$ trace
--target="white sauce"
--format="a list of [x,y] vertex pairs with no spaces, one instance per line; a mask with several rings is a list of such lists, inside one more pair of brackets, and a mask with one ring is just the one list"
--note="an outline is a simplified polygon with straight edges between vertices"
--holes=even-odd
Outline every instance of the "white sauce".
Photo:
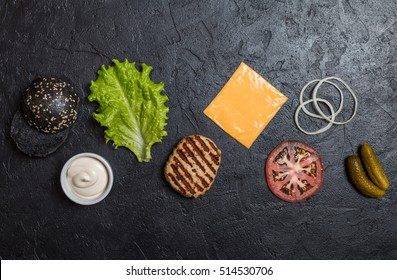
[[90,157],[83,157],[75,160],[70,166],[67,171],[67,180],[70,187],[73,192],[78,196],[84,199],[93,199],[100,196],[105,190],[108,184],[109,175],[105,166],[98,160],[94,158]]

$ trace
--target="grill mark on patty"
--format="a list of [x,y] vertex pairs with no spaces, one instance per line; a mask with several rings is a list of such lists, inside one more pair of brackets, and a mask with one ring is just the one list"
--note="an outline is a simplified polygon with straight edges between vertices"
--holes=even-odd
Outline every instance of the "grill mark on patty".
[[207,141],[211,146],[214,151],[215,151],[217,156],[219,157],[220,155],[220,151],[213,142],[207,139]]
[[[204,149],[210,156],[214,164],[219,165],[219,157],[218,155],[214,155],[211,150],[210,147],[208,147],[204,140],[200,137],[196,135],[195,138],[195,139],[199,141],[202,147],[204,147]],[[218,150],[216,149],[212,148],[214,149],[212,150]],[[208,139],[207,141],[209,142]]]
[[[204,188],[208,188],[210,186],[210,182],[212,182],[214,180],[212,176],[211,177],[208,173],[204,173],[204,174],[209,180],[209,182],[208,182],[201,176],[200,175],[197,169],[193,168],[191,169],[191,173],[185,169],[182,163],[183,162],[180,162],[178,157],[174,156],[174,162],[176,159],[183,169],[184,173],[188,175],[188,177],[192,183],[194,182],[195,187],[200,191],[204,190],[203,189],[200,185],[195,182],[192,176],[192,173],[199,179],[201,183]],[[188,163],[190,167],[193,167],[192,163],[189,160],[179,148],[177,151],[177,152],[180,157],[186,162]],[[183,157],[181,156],[182,154],[183,156]]]
[[[214,150],[209,153],[214,163],[219,166],[220,164],[220,154],[219,154],[217,149]],[[215,154],[211,153],[214,152],[215,152]]]
[[183,138],[175,148],[168,160],[165,168],[167,180],[169,181],[175,190],[186,197],[196,198],[207,192],[211,187],[217,174],[217,169],[219,168],[221,159],[221,152],[211,140],[203,136],[197,135],[194,135]]
[[[210,185],[211,184],[207,182],[204,178],[197,174],[196,175],[201,182],[201,184],[202,184],[204,188],[208,188]],[[211,180],[210,182],[212,182]]]
[[195,191],[186,180],[184,176],[182,176],[178,170],[178,166],[177,168],[174,164],[171,164],[171,168],[172,168],[177,177],[177,180],[180,180],[189,192],[193,195],[196,193]]
[[189,181],[193,183],[194,182],[193,178],[190,173],[186,170],[185,166],[181,163],[178,157],[174,156],[173,158],[174,162],[178,168],[180,168],[189,180]]
[[[187,139],[186,137],[186,142],[182,145],[188,154],[199,167],[200,167],[201,171],[203,171],[203,175],[206,177],[212,182],[214,179],[211,175],[206,172],[205,166],[203,166],[192,150],[189,147],[186,143],[187,143]],[[199,177],[200,181],[205,182],[205,186],[209,184],[207,182],[204,178],[204,177],[198,175],[199,173],[195,168],[191,170]],[[193,167],[188,157],[181,151],[185,156],[188,163]]]
[[[195,164],[190,161],[188,156],[184,153],[182,149],[177,149],[177,152],[184,161],[190,166],[193,173],[198,175],[198,172],[196,168],[193,168]],[[200,163],[196,158],[193,153],[192,151],[191,154],[192,152],[191,156],[196,164],[199,165]],[[200,169],[204,172],[204,167]],[[185,150],[187,148],[186,146]],[[176,156],[175,154],[174,157]]]
[[179,148],[178,150],[177,148],[177,152],[181,159],[185,162],[191,167],[193,167],[189,160],[188,159],[183,151]]
[[193,152],[193,151],[190,150],[186,143],[185,144],[184,142],[183,147],[185,150],[189,155],[195,162],[204,173],[205,171],[205,169],[204,168],[195,156]]
[[213,179],[213,178],[208,172],[204,174],[211,182]]
[[195,139],[199,142],[200,142],[201,145],[207,153],[208,152],[211,150],[209,148],[201,138],[202,137],[200,137],[196,135],[195,134],[194,139]]
[[199,184],[195,183],[195,186],[198,191],[201,192],[204,190],[203,187],[202,188]]
[[[186,170],[185,166],[181,163],[178,157],[174,156],[174,161],[179,168],[181,169],[192,184],[193,185],[195,186],[198,191],[203,191],[203,188],[198,184],[197,184],[192,176],[192,174],[187,170]],[[203,185],[208,185],[208,184],[204,179],[204,182],[201,180],[200,180]],[[196,173],[195,175],[199,177],[198,173],[197,175]],[[193,186],[190,187],[194,190]]]
[[186,194],[186,190],[182,187],[177,179],[176,179],[172,173],[167,173],[167,174],[172,181],[173,181],[176,186],[178,186],[179,190],[184,194]]
[[216,171],[212,165],[208,160],[200,149],[197,145],[195,141],[193,139],[189,138],[186,138],[187,141],[193,148],[197,153],[203,160],[214,175],[216,175]]

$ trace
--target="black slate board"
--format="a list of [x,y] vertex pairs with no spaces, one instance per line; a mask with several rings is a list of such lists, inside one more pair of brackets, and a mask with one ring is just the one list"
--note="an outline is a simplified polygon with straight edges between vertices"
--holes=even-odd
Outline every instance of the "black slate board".
[[[397,29],[396,2],[392,0],[378,1],[253,1],[78,1],[0,1],[0,93],[1,120],[0,211],[0,259],[9,259],[259,259],[397,259],[397,192],[396,188],[397,104]],[[103,130],[90,116],[97,106],[87,101],[89,84],[102,64],[110,65],[112,58],[143,62],[154,67],[152,77],[155,82],[164,81],[170,109],[167,129],[169,136],[153,147],[151,163],[138,163],[131,152],[123,148],[115,149],[104,141]],[[20,152],[10,137],[10,124],[24,89],[38,76],[52,76],[72,81],[83,94],[80,115],[63,146],[48,158],[31,158]],[[289,100],[249,150],[235,141],[202,114],[203,110],[216,95],[242,60],[248,64],[288,96]],[[307,202],[289,205],[272,195],[265,183],[264,164],[269,151],[285,138],[302,140],[317,148],[324,158],[325,178],[323,188]],[[336,74],[349,83],[359,95],[359,107],[356,118],[346,126],[334,127],[326,133],[316,136],[307,136],[297,130],[293,122],[293,113],[298,104],[298,93],[308,80]],[[190,201],[178,195],[166,183],[162,174],[164,163],[175,144],[184,136],[199,133],[212,138],[223,151],[222,165],[213,188],[202,198]],[[67,199],[60,187],[59,176],[63,163],[79,152],[93,152],[104,156],[112,164],[115,174],[115,183],[109,196],[102,203],[87,207],[77,205]],[[372,143],[391,181],[391,188],[383,199],[368,199],[357,192],[348,181],[344,169],[344,159],[356,151],[362,142]]]

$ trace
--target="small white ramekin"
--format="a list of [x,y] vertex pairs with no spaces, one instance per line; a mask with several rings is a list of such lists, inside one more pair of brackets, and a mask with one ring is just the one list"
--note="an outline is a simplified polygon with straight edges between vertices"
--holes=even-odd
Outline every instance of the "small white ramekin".
[[[71,200],[78,204],[85,205],[90,205],[95,204],[101,201],[108,195],[112,188],[114,178],[112,169],[110,165],[106,159],[96,154],[92,153],[80,153],[70,158],[64,165],[61,172],[60,179],[62,188],[67,197]],[[105,167],[108,173],[108,183],[104,192],[100,196],[93,199],[85,199],[78,196],[72,191],[71,187],[68,182],[67,177],[67,172],[72,163],[76,160],[84,157],[90,157],[99,160]]]

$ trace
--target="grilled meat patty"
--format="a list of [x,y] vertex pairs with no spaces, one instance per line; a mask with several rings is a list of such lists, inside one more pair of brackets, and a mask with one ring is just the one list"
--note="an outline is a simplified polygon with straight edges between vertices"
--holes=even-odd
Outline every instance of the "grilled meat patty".
[[164,173],[167,180],[175,191],[186,197],[192,198],[196,198],[206,193],[211,187],[214,181],[221,162],[221,151],[211,139],[200,135],[192,135],[182,139],[174,149],[167,162],[164,169]]

